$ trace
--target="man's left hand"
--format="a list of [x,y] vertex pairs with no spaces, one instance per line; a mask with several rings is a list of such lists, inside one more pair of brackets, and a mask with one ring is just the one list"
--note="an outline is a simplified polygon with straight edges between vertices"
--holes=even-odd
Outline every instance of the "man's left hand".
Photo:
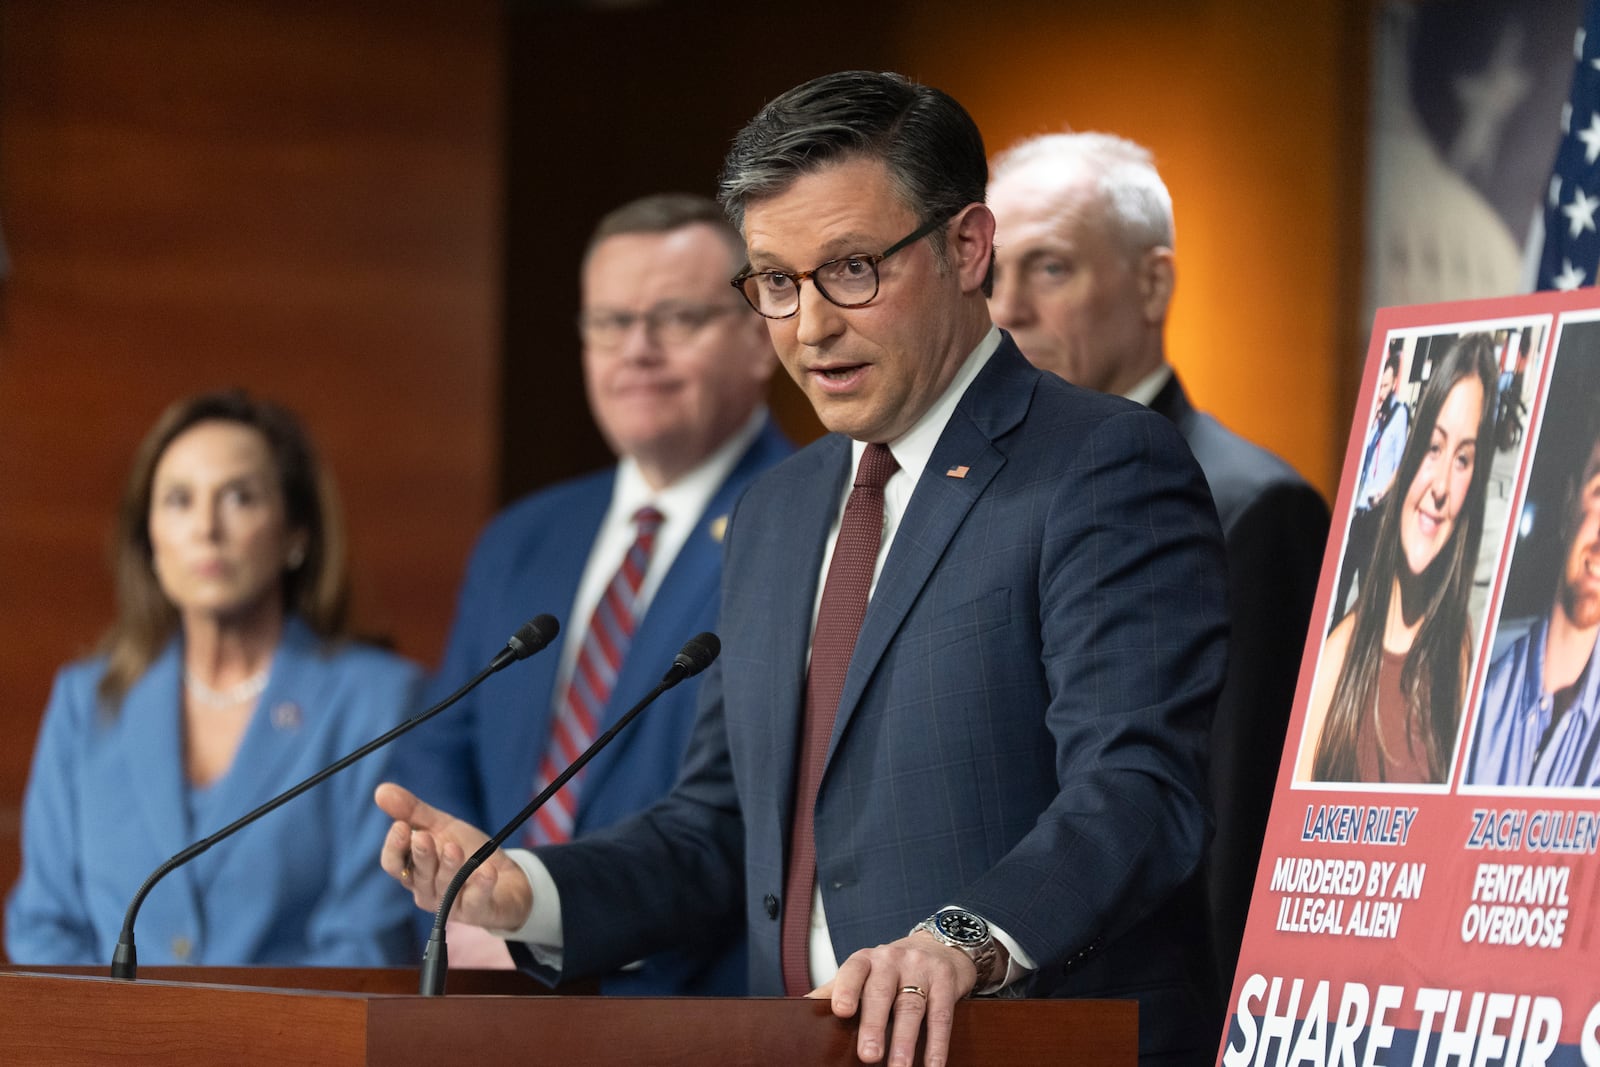
[[883,1058],[886,1030],[892,1015],[893,1027],[888,1043],[890,1067],[911,1067],[924,1017],[928,1026],[924,1060],[928,1067],[945,1067],[955,1003],[972,992],[977,977],[974,963],[959,949],[943,944],[925,932],[918,931],[894,942],[855,952],[842,964],[835,979],[809,994],[814,998],[830,997],[834,1016],[846,1019],[859,1013],[857,1053],[863,1063],[879,1063]]

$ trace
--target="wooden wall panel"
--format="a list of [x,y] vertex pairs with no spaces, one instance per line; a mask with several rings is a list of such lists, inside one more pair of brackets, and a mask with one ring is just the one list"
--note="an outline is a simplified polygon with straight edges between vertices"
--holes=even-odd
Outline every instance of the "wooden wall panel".
[[[764,101],[810,76],[853,67],[897,70],[951,92],[974,113],[992,153],[1029,134],[1071,127],[1117,132],[1150,146],[1175,195],[1180,279],[1169,332],[1169,351],[1198,403],[1250,438],[1282,454],[1328,496],[1334,492],[1368,325],[1357,321],[1367,42],[1365,4],[1330,0],[1268,6],[1248,0],[1003,0],[980,8],[957,0],[899,0],[869,5],[820,0],[804,10],[730,18],[718,4],[665,3],[605,12],[519,4],[512,25],[508,375],[559,381],[507,461],[508,489],[535,483],[551,455],[532,440],[562,419],[558,406],[576,385],[577,340],[568,326],[576,300],[573,260],[594,217],[627,197],[669,186],[710,192],[728,140]],[[785,387],[776,394],[780,418],[803,440],[820,432],[798,393]],[[585,424],[589,444],[569,458],[574,470],[604,460],[604,449]]]
[[106,549],[110,520],[132,447],[168,401],[193,390],[238,384],[285,402],[302,414],[338,478],[351,533],[359,624],[427,662],[438,654],[468,544],[493,505],[496,464],[503,96],[502,9],[497,0],[460,0],[449,5],[351,0],[153,0],[149,2],[8,0],[0,10],[0,217],[14,265],[3,299],[0,359],[0,886],[14,879],[16,805],[53,670],[91,645],[111,615]]
[[[668,187],[709,192],[728,139],[764,100],[810,76],[847,67],[897,69],[951,91],[972,109],[994,151],[1023,134],[1071,125],[1127,133],[1153,148],[1178,200],[1180,275],[1171,350],[1199,402],[1333,491],[1364,327],[1346,325],[1355,278],[1365,71],[1364,5],[1329,0],[1263,7],[1245,0],[1010,0],[979,9],[950,0],[818,0],[798,10],[731,13],[725,5],[676,0],[626,7],[472,0],[449,4],[363,0],[0,1],[0,218],[16,267],[0,303],[0,885],[14,873],[14,807],[51,672],[94,639],[110,610],[102,549],[130,447],[169,398],[197,388],[241,382],[301,409],[340,477],[353,530],[360,619],[424,660],[436,655],[469,540],[497,501],[608,460],[583,406],[575,328],[577,258],[593,219],[625,198]],[[801,396],[783,382],[773,390],[780,421],[801,441],[819,432]]]

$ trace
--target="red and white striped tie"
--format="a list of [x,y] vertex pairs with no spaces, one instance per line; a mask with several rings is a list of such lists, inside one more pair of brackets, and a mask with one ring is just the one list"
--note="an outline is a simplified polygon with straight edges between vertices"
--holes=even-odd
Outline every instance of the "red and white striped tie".
[[[535,781],[534,795],[538,794],[592,743],[598,734],[600,721],[636,626],[636,603],[663,515],[648,505],[635,512],[636,537],[594,611],[575,664],[572,677],[554,719],[553,731]],[[565,843],[572,838],[580,788],[584,776],[581,772],[550,798],[529,823],[524,837],[529,846]]]

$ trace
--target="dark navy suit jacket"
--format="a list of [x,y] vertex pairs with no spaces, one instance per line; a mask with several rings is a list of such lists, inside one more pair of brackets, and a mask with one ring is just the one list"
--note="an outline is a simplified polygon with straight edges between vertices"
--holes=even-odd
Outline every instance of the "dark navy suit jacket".
[[[1078,389],[1030,367],[1007,337],[959,402],[908,504],[869,607],[846,681],[815,813],[819,881],[836,956],[899,938],[941,904],[962,904],[1002,926],[1040,965],[1021,991],[1036,996],[1138,997],[1142,1048],[1150,1059],[1214,1057],[1221,1016],[1209,999],[1215,981],[1197,876],[1210,825],[1203,763],[1226,654],[1223,544],[1201,472],[1170,422],[1131,402]],[[645,815],[576,845],[539,851],[561,891],[567,975],[591,973],[739,914],[750,928],[750,993],[781,994],[780,933],[781,897],[813,603],[825,540],[851,467],[850,441],[831,435],[810,446],[751,486],[729,526],[720,660],[703,676],[700,717],[679,787]]]
[[1177,425],[1207,477],[1224,534],[1228,556],[1230,618],[1229,665],[1213,731],[1211,779],[1217,826],[1206,876],[1222,990],[1231,988],[1298,677],[1330,522],[1328,507],[1318,492],[1283,460],[1228,430],[1212,417],[1194,409],[1175,373],[1150,405]]
[[[587,621],[570,618],[579,580],[611,499],[616,470],[612,469],[542,490],[505,508],[482,534],[469,564],[445,656],[430,685],[429,700],[441,699],[483,667],[524,620],[544,611],[557,616],[562,632],[545,651],[492,677],[460,703],[401,740],[392,778],[429,802],[493,833],[531,799],[536,771],[551,735],[555,678],[563,642],[581,641]],[[716,631],[723,549],[721,533],[737,499],[755,477],[794,450],[769,420],[720,487],[668,571],[638,626],[599,727],[603,732],[658,682],[685,641],[701,631]],[[610,825],[658,800],[671,789],[693,724],[697,685],[691,681],[670,691],[643,713],[586,767],[574,829],[579,836]],[[608,976],[601,984],[606,993],[652,995],[685,993],[732,994],[744,991],[743,957],[736,947],[725,953],[680,955],[648,961],[643,968]]]

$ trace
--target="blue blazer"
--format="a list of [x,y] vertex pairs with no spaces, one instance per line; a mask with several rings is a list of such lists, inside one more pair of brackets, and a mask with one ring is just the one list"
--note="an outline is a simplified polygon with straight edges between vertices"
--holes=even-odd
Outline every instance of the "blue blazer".
[[[1078,389],[1029,366],[1008,337],[959,402],[908,504],[866,615],[846,681],[815,811],[819,882],[836,956],[899,938],[942,904],[961,904],[997,922],[1040,964],[1021,991],[1036,996],[1138,997],[1142,1048],[1148,1055],[1214,1056],[1220,1022],[1197,873],[1209,830],[1204,760],[1211,717],[1224,672],[1226,613],[1221,535],[1202,475],[1172,423],[1135,404]],[[851,468],[850,442],[828,436],[761,478],[744,497],[729,528],[720,659],[704,676],[700,717],[679,787],[641,818],[583,843],[539,851],[561,890],[565,974],[585,974],[740,914],[750,930],[750,993],[781,994],[780,927],[783,885],[812,610],[824,544]]]
[[[104,709],[95,692],[106,662],[92,658],[59,672],[36,747],[23,809],[22,874],[6,905],[6,949],[13,963],[109,964],[128,904],[146,877],[167,858],[400,722],[413,708],[421,674],[411,663],[383,651],[349,643],[327,652],[309,628],[293,616],[287,620],[266,687],[229,771],[209,788],[213,825],[190,826],[178,715],[182,686],[181,641],[175,639],[129,690],[119,709]],[[310,791],[171,873],[148,894],[135,926],[141,964],[374,966],[413,962],[409,937],[411,901],[376,865],[388,822],[371,802],[372,791],[386,776],[382,750]]]
[[[430,700],[441,699],[484,666],[522,622],[543,611],[556,615],[562,625],[558,638],[541,653],[494,676],[452,708],[398,742],[394,779],[435,805],[492,832],[510,820],[531,798],[535,775],[551,735],[555,679],[563,643],[581,640],[587,621],[570,618],[579,580],[611,499],[615,468],[539,491],[507,507],[482,534],[469,562],[445,656],[430,686]],[[720,487],[664,577],[637,629],[599,726],[604,731],[660,681],[685,641],[701,631],[717,631],[724,529],[735,503],[754,478],[794,450],[769,420]],[[576,820],[576,836],[609,826],[658,800],[672,788],[694,719],[696,684],[690,681],[663,695],[586,767]],[[728,995],[744,991],[743,952],[714,964],[700,954],[648,961],[644,967],[609,976],[601,983],[604,993],[646,995],[693,993]]]

